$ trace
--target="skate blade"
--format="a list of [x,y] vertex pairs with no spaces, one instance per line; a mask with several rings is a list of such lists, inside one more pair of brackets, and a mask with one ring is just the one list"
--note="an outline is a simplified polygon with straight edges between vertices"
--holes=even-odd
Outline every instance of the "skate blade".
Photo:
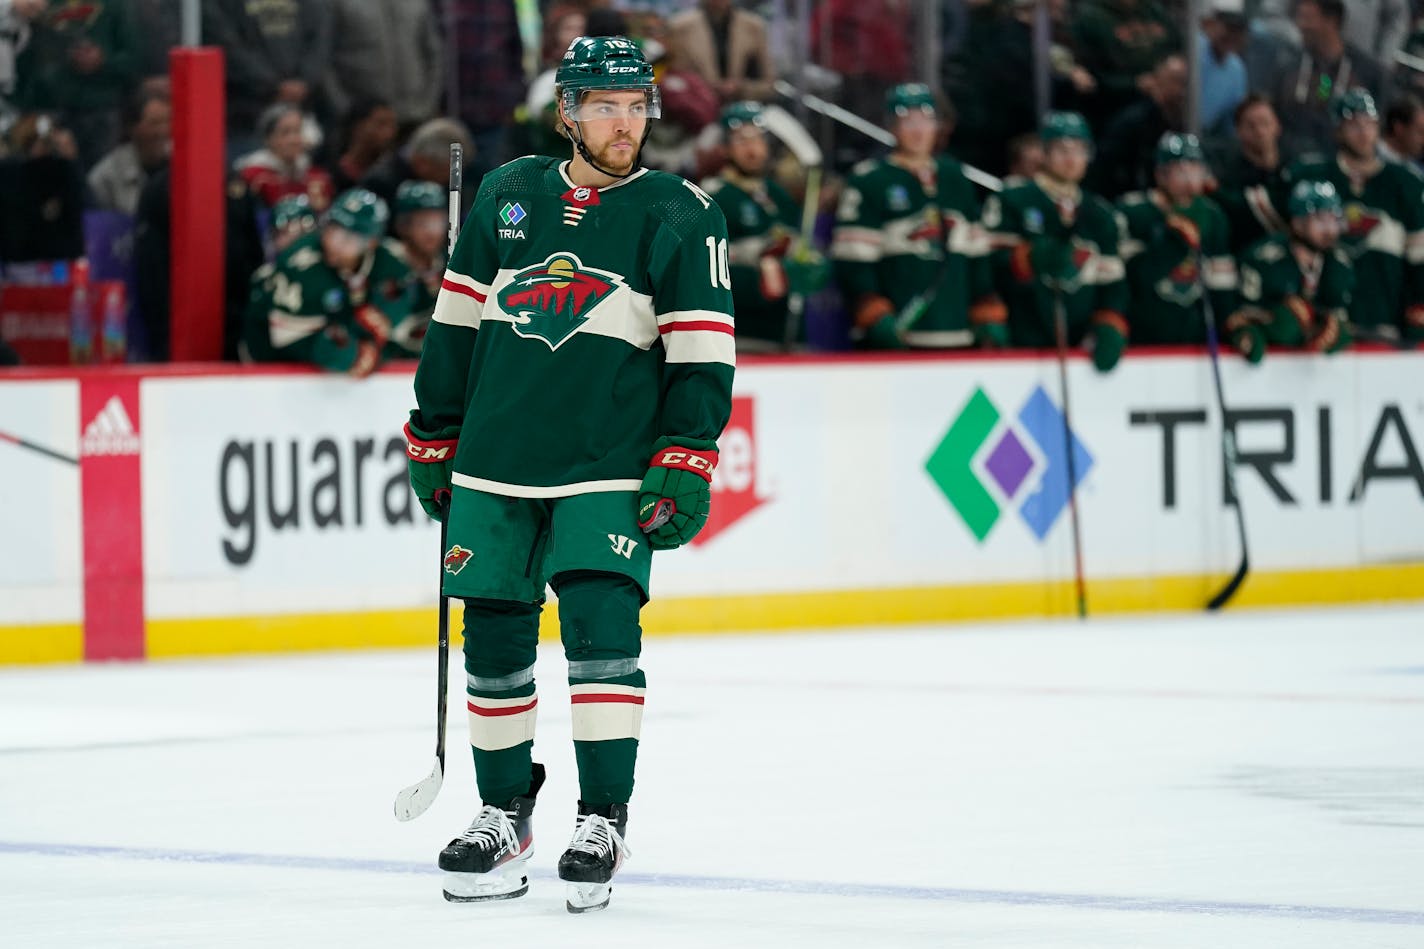
[[507,872],[497,870],[483,874],[444,871],[443,895],[446,900],[452,902],[480,902],[512,899],[525,895],[528,891],[528,878],[521,866]]
[[608,906],[611,896],[612,887],[610,883],[566,883],[566,908],[569,913],[578,914],[600,910]]

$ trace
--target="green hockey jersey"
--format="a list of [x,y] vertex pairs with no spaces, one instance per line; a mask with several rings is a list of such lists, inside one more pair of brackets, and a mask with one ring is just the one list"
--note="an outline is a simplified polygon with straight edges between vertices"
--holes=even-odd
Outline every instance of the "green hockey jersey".
[[1217,188],[1210,196],[1226,215],[1232,252],[1237,255],[1265,235],[1285,232],[1287,226],[1282,214],[1290,189],[1285,180],[1286,166],[1282,165],[1270,170],[1253,164],[1237,152],[1216,173]]
[[[243,341],[248,357],[256,361],[284,361],[307,362],[332,371],[347,371],[356,362],[360,343],[372,339],[371,333],[357,321],[351,289],[341,275],[324,261],[320,232],[304,235],[286,248],[273,263],[260,268],[252,279],[252,289],[244,322]],[[392,327],[402,324],[411,313],[411,271],[386,247],[380,243],[367,258],[361,275],[365,288],[365,302],[377,308]]]
[[[1236,259],[1230,254],[1227,221],[1220,208],[1209,198],[1197,197],[1184,207],[1172,207],[1162,191],[1132,192],[1120,199],[1118,210],[1126,226],[1119,248],[1125,264],[1130,297],[1127,315],[1133,342],[1145,344],[1204,344],[1206,336],[1203,290],[1209,293],[1213,316],[1222,320],[1235,309]],[[1184,218],[1199,236],[1199,255],[1168,224],[1170,215]]]
[[416,373],[415,392],[423,431],[459,426],[454,484],[504,496],[545,498],[638,489],[658,437],[717,439],[729,416],[735,353],[726,225],[720,209],[699,187],[674,175],[643,169],[605,189],[577,186],[567,177],[567,161],[529,155],[486,174],[451,257]]
[[730,269],[739,343],[745,344],[750,340],[761,341],[768,348],[779,348],[802,337],[804,328],[796,328],[796,339],[787,339],[787,316],[788,296],[784,294],[769,300],[762,289],[763,256],[784,256],[791,239],[799,232],[799,209],[789,194],[770,178],[747,179],[728,167],[720,176],[707,179],[701,185],[723,211],[727,224]]
[[973,342],[972,319],[1002,320],[1002,308],[994,295],[977,195],[958,162],[944,155],[933,164],[933,175],[923,178],[889,158],[864,162],[856,167],[841,196],[831,250],[837,281],[850,306],[871,295],[887,298],[902,314],[917,294],[933,291],[925,311],[912,324],[902,327],[901,337],[908,346],[929,347],[967,346]]
[[1124,266],[1119,253],[1119,220],[1113,207],[1106,201],[1076,188],[1056,200],[1046,189],[1044,180],[1034,179],[1008,189],[986,201],[983,219],[991,247],[995,282],[1008,309],[1009,336],[1014,346],[1044,348],[1055,346],[1055,291],[1036,268],[1041,260],[1054,259],[1063,262],[1058,281],[1063,298],[1069,345],[1078,345],[1094,322],[1111,323],[1126,338],[1129,334],[1125,318],[1128,296]]
[[385,358],[413,358],[419,356],[442,281],[446,263],[443,253],[438,254],[429,267],[418,267],[404,244],[396,239],[388,239],[384,242],[389,251],[410,269],[410,311],[407,317],[392,327],[391,335],[384,352]]
[[1226,323],[1229,331],[1248,321],[1261,325],[1270,344],[1301,347],[1316,338],[1327,320],[1347,321],[1357,278],[1347,254],[1339,249],[1314,255],[1308,266],[1303,267],[1293,251],[1291,240],[1284,235],[1271,235],[1251,246],[1239,259],[1240,289],[1240,307]]
[[1350,321],[1362,326],[1402,326],[1424,311],[1424,179],[1416,172],[1397,163],[1384,161],[1377,172],[1357,188],[1337,158],[1310,156],[1293,163],[1286,171],[1288,186],[1303,180],[1328,181],[1335,185],[1344,206],[1345,232],[1340,245],[1351,259],[1357,282],[1350,311]]

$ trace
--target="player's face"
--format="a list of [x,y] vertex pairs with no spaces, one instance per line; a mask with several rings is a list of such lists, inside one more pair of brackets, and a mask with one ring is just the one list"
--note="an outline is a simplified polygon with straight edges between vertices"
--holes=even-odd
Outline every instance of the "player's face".
[[1374,156],[1378,140],[1379,126],[1377,120],[1364,115],[1359,115],[1348,118],[1340,124],[1338,131],[1340,144],[1345,151],[1358,161]]
[[898,150],[911,157],[924,158],[932,155],[937,131],[936,119],[933,112],[921,109],[910,111],[896,119],[894,132],[896,136]]
[[372,243],[366,238],[338,226],[327,226],[322,233],[322,243],[325,261],[331,267],[342,272],[354,271],[360,264]]
[[643,92],[631,91],[624,92],[596,90],[586,94],[580,105],[579,124],[584,143],[599,167],[618,174],[627,174],[633,169],[647,124],[647,97]]
[[433,257],[441,248],[445,240],[448,222],[446,213],[434,210],[423,210],[408,213],[400,225],[401,239],[423,257]]
[[730,134],[728,144],[728,157],[737,170],[748,176],[760,176],[765,170],[769,156],[769,150],[765,135],[760,129],[754,126],[743,126]]
[[1053,140],[1046,145],[1044,155],[1044,171],[1058,181],[1077,184],[1085,177],[1090,158],[1088,145],[1083,140],[1066,138]]
[[1297,235],[1313,248],[1323,251],[1333,247],[1342,232],[1343,223],[1339,215],[1327,212],[1321,212],[1305,217],[1295,218],[1292,223]]
[[1175,204],[1185,204],[1204,192],[1206,177],[1203,165],[1195,161],[1176,161],[1157,169],[1157,183],[1162,190]]

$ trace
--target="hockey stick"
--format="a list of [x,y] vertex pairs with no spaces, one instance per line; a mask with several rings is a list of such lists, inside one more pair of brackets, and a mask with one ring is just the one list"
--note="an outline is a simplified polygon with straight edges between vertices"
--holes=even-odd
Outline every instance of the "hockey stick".
[[1201,282],[1207,346],[1212,372],[1217,406],[1222,422],[1222,438],[1221,443],[1226,482],[1236,515],[1241,554],[1241,558],[1234,574],[1224,587],[1208,602],[1206,609],[1210,611],[1220,610],[1235,594],[1249,572],[1249,549],[1243,508],[1237,489],[1236,476],[1237,456],[1234,429],[1228,424],[1220,366],[1220,347],[1213,306],[1204,281],[1200,256],[1197,265],[1198,278]]
[[[443,785],[447,719],[447,700],[449,673],[449,599],[444,593],[444,559],[448,546],[449,501],[436,501],[440,506],[441,521],[439,555],[440,569],[438,576],[439,608],[437,694],[437,735],[435,763],[431,773],[422,780],[398,793],[394,807],[397,820],[408,821],[425,812],[433,802]],[[455,142],[450,145],[449,189],[449,235],[447,259],[452,258],[461,222],[461,191],[463,172],[462,144]]]
[[78,465],[78,459],[69,456],[4,431],[0,429],[0,443],[9,443],[35,452],[61,462],[71,465]]
[[[822,176],[823,154],[819,146],[803,126],[781,107],[773,104],[763,108],[762,117],[768,132],[777,138],[806,170],[806,185],[803,201],[799,234],[790,251],[793,258],[802,258],[810,245],[814,229],[816,211],[819,207]],[[788,311],[783,340],[784,349],[792,349],[799,335],[805,307],[805,295],[799,292],[788,295],[787,306]]]
[[1063,431],[1068,481],[1068,496],[1073,544],[1076,599],[1079,619],[1085,619],[1087,615],[1087,598],[1082,553],[1080,520],[1076,496],[1077,474],[1073,446],[1069,389],[1067,373],[1067,319],[1062,286],[1055,281],[1052,285],[1054,300],[1054,319],[1056,348],[1062,404]]

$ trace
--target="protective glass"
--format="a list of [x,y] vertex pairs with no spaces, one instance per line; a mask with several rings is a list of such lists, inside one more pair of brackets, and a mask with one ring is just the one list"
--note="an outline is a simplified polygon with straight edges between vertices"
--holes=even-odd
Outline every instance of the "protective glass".
[[[646,93],[645,101],[630,100],[626,102],[619,102],[599,94],[600,90],[566,90],[563,103],[565,114],[574,121],[590,121],[620,119],[653,119],[661,117],[661,98],[657,86],[644,90],[636,90]],[[625,89],[613,89],[606,92],[617,93],[632,91]]]

